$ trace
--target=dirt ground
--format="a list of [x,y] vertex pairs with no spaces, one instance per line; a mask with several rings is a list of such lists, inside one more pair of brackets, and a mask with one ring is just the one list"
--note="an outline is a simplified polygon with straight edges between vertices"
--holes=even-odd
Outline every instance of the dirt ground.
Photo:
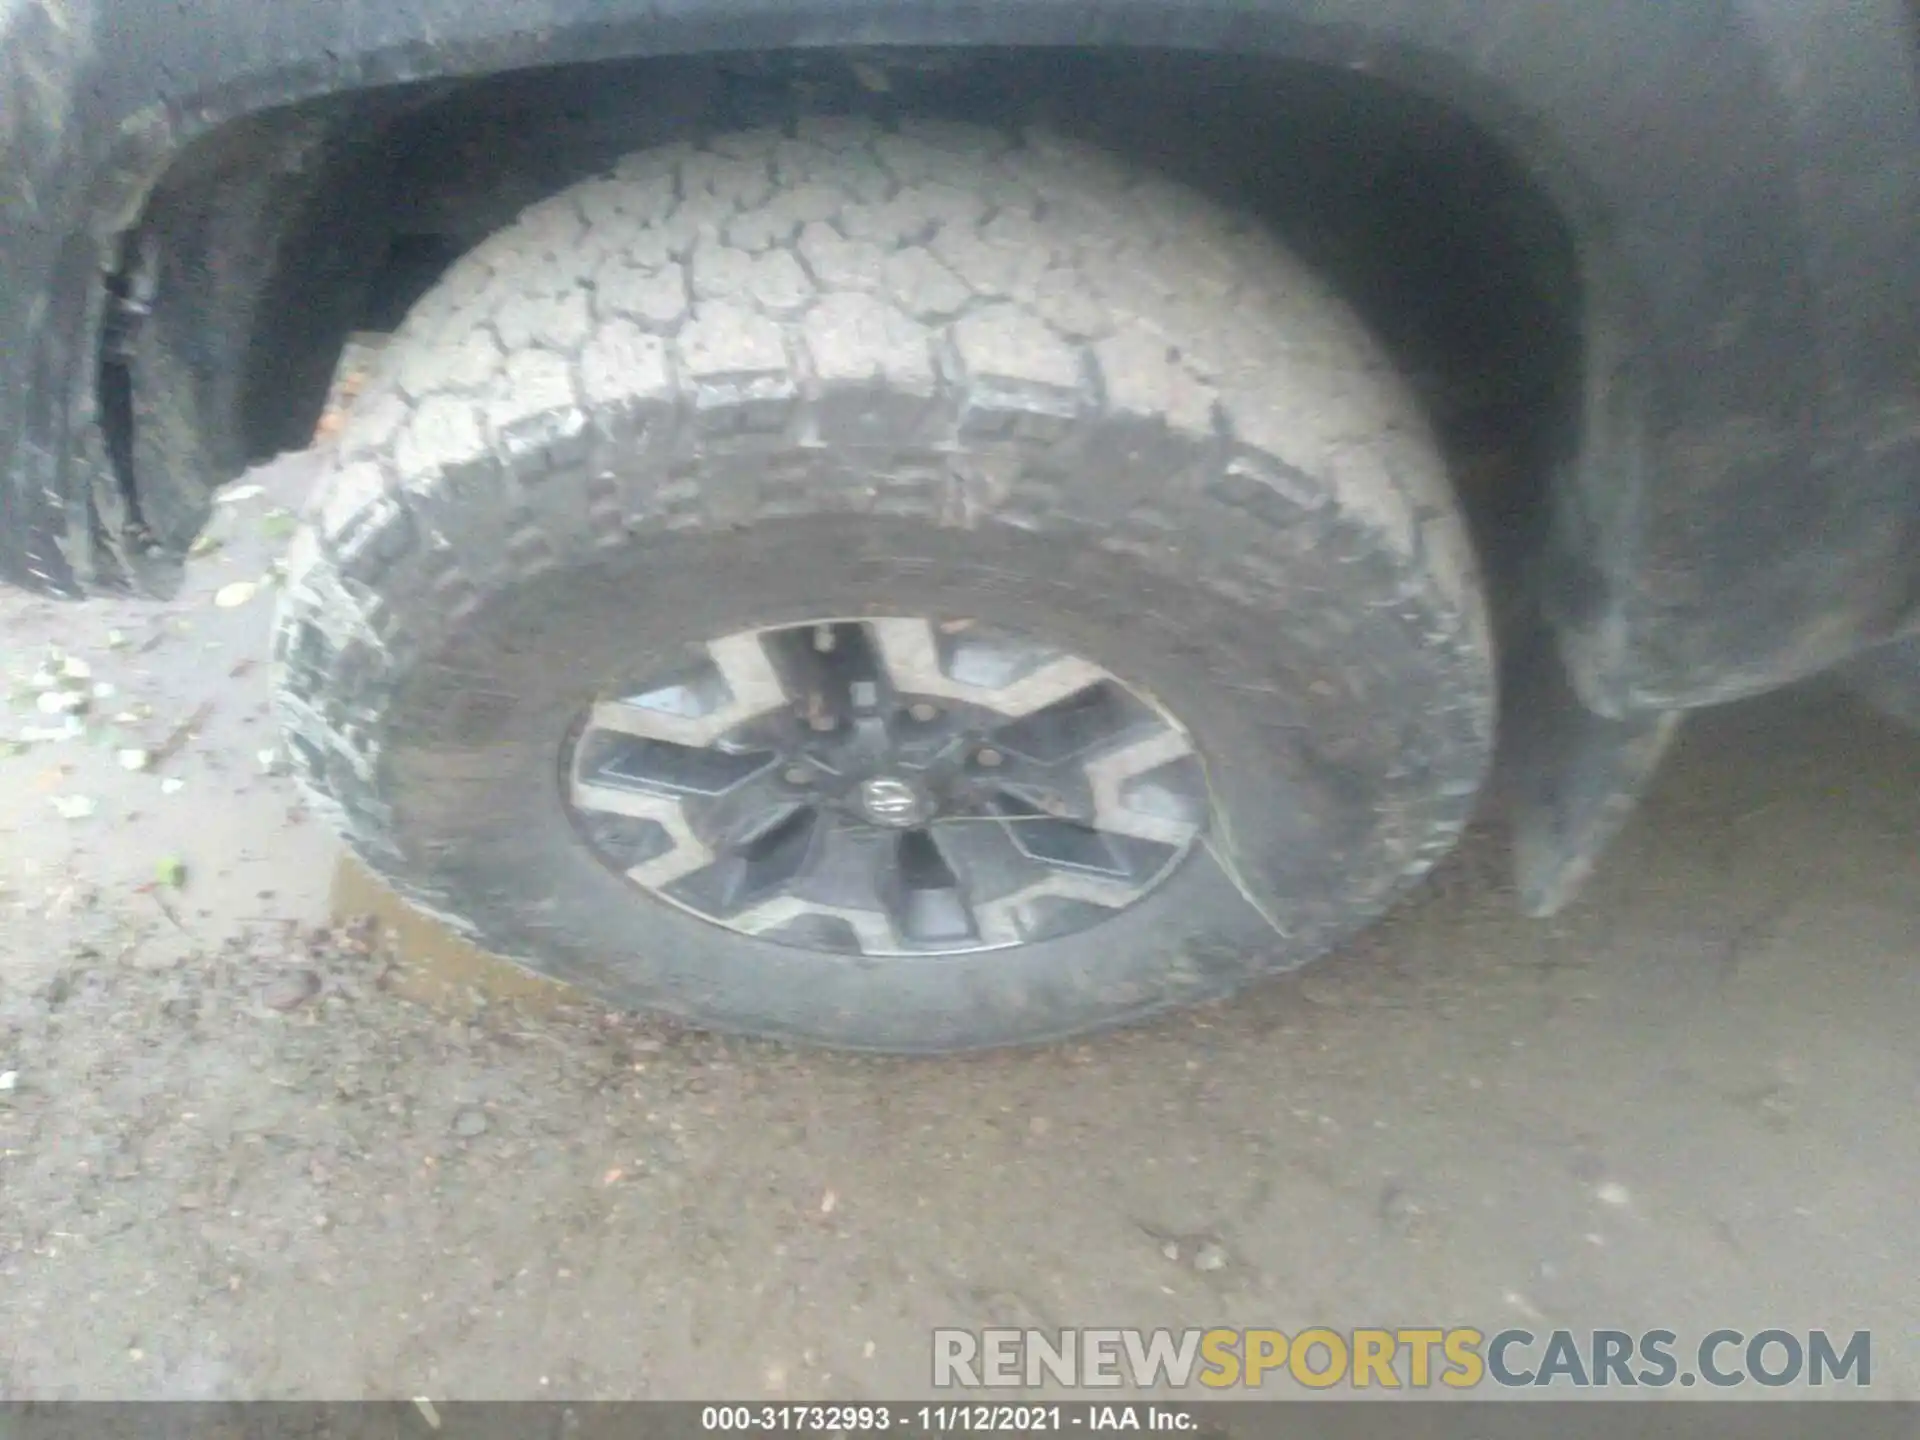
[[1554,923],[1514,915],[1493,830],[1479,832],[1409,905],[1342,956],[1224,1006],[1081,1045],[947,1062],[857,1060],[720,1040],[600,1012],[409,925],[397,958],[354,881],[278,769],[265,695],[271,564],[308,472],[299,457],[255,473],[226,505],[188,591],[166,605],[0,599],[7,692],[0,797],[0,1396],[896,1397],[926,1394],[934,1325],[1480,1325],[1874,1329],[1874,1394],[1920,1399],[1919,1231],[1920,743],[1818,689],[1700,718],[1582,904]]

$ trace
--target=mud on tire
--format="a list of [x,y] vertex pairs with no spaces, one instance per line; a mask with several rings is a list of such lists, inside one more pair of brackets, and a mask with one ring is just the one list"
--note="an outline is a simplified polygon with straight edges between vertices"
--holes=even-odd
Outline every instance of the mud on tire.
[[[1451,845],[1473,806],[1491,747],[1493,665],[1478,577],[1441,463],[1415,402],[1348,311],[1272,239],[1163,179],[1050,137],[825,121],[642,154],[540,205],[458,262],[407,320],[342,435],[291,556],[276,643],[277,705],[302,779],[356,852],[401,893],[488,948],[608,998],[722,1029],[881,1050],[929,1051],[1041,1040],[1201,1000],[1311,959],[1377,913]],[[706,637],[822,616],[959,615],[1036,634],[1091,659],[1176,714],[1202,759],[1212,809],[1203,841],[1149,897],[1074,935],[975,953],[881,959],[746,938],[646,895],[590,855],[561,802],[560,758],[572,729],[606,688]]]

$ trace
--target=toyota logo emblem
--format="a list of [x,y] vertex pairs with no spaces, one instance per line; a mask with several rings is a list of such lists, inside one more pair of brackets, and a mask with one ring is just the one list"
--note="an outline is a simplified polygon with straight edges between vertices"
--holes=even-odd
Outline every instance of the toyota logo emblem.
[[906,781],[892,777],[882,776],[867,780],[861,787],[860,797],[863,810],[876,823],[892,825],[910,824],[920,816],[922,800],[914,787]]

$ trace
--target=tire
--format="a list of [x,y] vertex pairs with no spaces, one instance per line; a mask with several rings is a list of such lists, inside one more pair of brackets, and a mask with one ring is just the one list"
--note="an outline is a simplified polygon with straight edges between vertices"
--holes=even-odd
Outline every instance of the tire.
[[1920,732],[1920,635],[1874,649],[1843,667],[1842,678],[1850,689],[1882,715],[1916,732]]
[[[290,557],[275,648],[277,708],[302,780],[359,856],[403,896],[486,948],[608,999],[710,1028],[856,1049],[925,1053],[1044,1041],[1204,1000],[1310,960],[1373,917],[1452,845],[1469,816],[1492,750],[1493,662],[1478,574],[1437,452],[1415,402],[1348,311],[1273,240],[1166,181],[1049,137],[824,121],[639,155],[535,208],[457,263],[408,318],[343,432]],[[744,936],[642,891],[591,852],[565,802],[561,754],[597,695],[699,640],[755,626],[895,614],[968,616],[1081,654],[1174,715],[1200,757],[1212,811],[1204,836],[1157,888],[1089,928],[996,950],[878,958]]]

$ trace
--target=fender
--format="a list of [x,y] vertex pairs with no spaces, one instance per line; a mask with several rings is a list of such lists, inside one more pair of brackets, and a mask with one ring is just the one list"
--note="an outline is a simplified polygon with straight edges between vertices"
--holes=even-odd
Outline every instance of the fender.
[[353,0],[319,7],[300,0],[0,0],[0,165],[7,217],[0,250],[0,576],[68,596],[141,578],[125,537],[138,531],[102,449],[97,377],[107,270],[146,193],[184,142],[236,116],[336,90],[610,56],[852,43],[1152,46],[1271,54],[1360,70],[1445,100],[1507,145],[1553,199],[1577,240],[1584,293],[1584,392],[1580,433],[1550,484],[1552,536],[1537,589],[1569,681],[1587,707],[1607,718],[1728,701],[1822,669],[1900,630],[1920,594],[1920,129],[1913,16],[1902,0],[1622,0],[1094,0],[645,0]]

